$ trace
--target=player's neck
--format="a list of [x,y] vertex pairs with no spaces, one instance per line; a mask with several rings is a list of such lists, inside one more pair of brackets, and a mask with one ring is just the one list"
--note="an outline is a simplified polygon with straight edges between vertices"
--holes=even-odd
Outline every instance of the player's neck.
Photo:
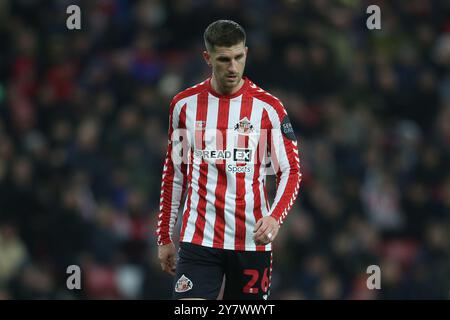
[[245,82],[246,81],[242,78],[241,78],[239,83],[234,87],[230,89],[224,88],[220,86],[213,75],[211,78],[211,81],[210,81],[212,89],[216,92],[221,95],[232,95],[241,89]]

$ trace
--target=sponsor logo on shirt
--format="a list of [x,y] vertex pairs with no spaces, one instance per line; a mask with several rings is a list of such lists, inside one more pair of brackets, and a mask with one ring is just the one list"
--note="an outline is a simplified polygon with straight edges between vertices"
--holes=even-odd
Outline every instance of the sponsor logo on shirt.
[[233,153],[229,150],[195,150],[194,152],[194,156],[198,158],[209,159],[215,160],[216,159],[223,159],[221,160],[227,159],[231,159]]
[[246,162],[250,162],[251,160],[252,150],[247,148],[235,148],[233,151],[233,161]]
[[233,173],[250,173],[253,171],[253,167],[251,166],[246,166],[248,165],[243,166],[239,166],[231,164],[228,164],[227,167],[227,171]]
[[195,150],[193,155],[197,158],[200,158],[212,160],[225,160],[230,159],[236,162],[251,162],[252,156],[252,149],[246,148],[236,148],[232,150]]

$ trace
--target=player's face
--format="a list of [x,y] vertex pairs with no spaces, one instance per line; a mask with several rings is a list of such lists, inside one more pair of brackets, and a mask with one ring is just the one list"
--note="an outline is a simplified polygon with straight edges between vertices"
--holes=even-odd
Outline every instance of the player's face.
[[240,84],[243,74],[245,66],[248,48],[244,46],[243,42],[239,43],[239,44],[228,47],[215,47],[214,51],[205,53],[205,58],[212,67],[213,75],[219,86],[225,91],[231,91]]

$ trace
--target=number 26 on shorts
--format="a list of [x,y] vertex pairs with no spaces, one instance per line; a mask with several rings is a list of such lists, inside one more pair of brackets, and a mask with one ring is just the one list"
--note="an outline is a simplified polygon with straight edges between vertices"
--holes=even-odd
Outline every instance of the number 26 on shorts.
[[[259,279],[259,271],[256,269],[245,269],[244,272],[245,275],[251,276],[251,278],[245,286],[244,285],[243,292],[245,293],[256,294],[259,292],[259,288],[255,286]],[[269,280],[267,274],[268,268],[265,268],[261,279],[260,286],[263,292],[267,292],[269,284]]]

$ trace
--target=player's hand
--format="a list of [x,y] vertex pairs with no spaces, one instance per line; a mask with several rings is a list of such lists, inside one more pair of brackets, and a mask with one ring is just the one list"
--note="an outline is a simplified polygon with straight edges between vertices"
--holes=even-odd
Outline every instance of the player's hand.
[[255,226],[253,239],[256,245],[265,245],[273,241],[276,237],[278,233],[279,229],[279,225],[275,218],[270,216],[266,216],[257,221]]
[[159,258],[162,270],[172,275],[175,275],[175,263],[176,251],[175,247],[173,243],[169,243],[169,244],[158,246],[158,258]]

